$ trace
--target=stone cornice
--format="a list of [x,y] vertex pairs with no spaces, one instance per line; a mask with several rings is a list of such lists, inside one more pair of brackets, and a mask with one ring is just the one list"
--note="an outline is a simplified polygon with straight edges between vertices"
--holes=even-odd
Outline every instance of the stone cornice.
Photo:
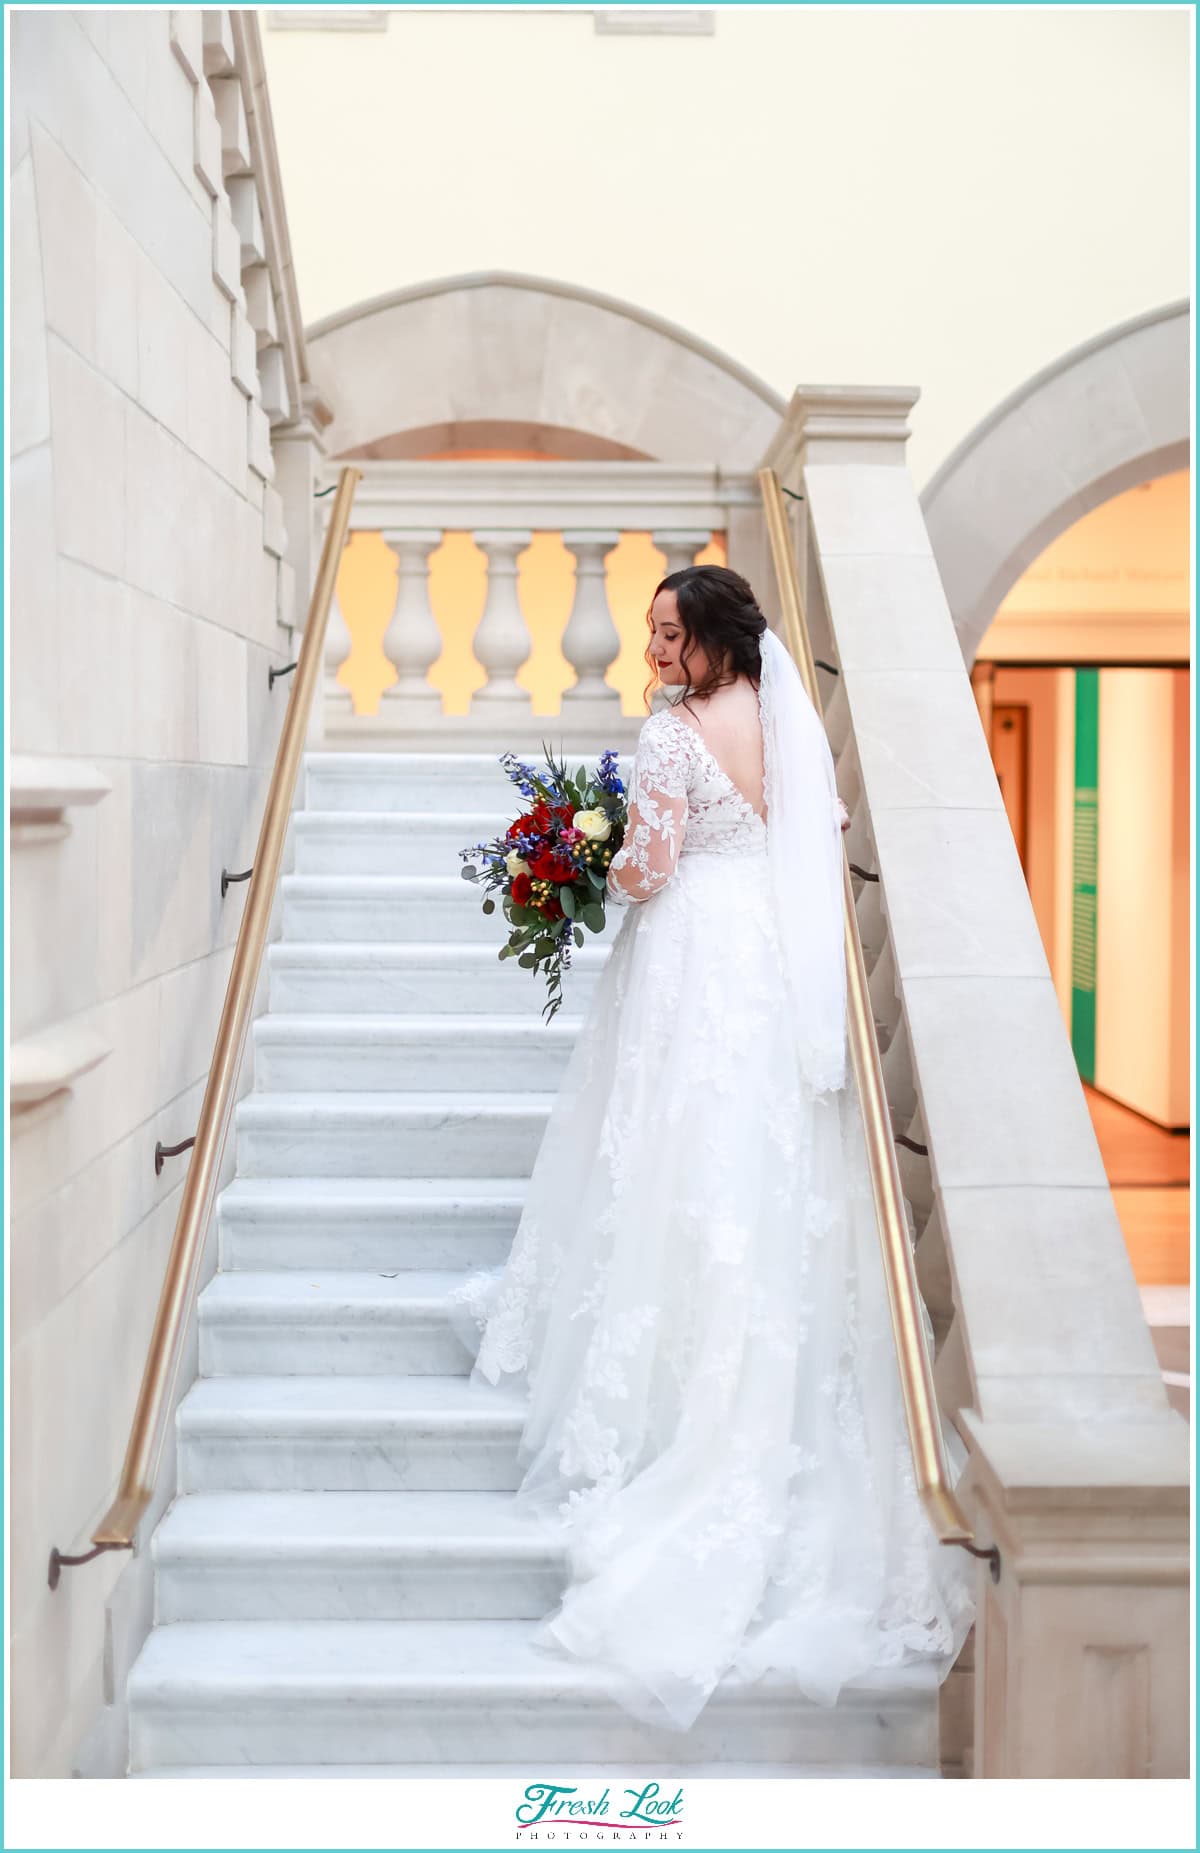
[[907,386],[808,385],[795,388],[779,429],[762,460],[764,467],[774,467],[782,478],[806,463],[848,462],[905,463],[905,447],[910,431],[908,416],[920,395],[920,388]]
[[[364,462],[350,522],[354,528],[505,527],[620,529],[633,526],[646,530],[725,529],[731,508],[759,508],[758,486],[751,474],[704,465],[592,462],[581,463],[469,460]],[[321,475],[335,481],[334,467],[326,463]]]

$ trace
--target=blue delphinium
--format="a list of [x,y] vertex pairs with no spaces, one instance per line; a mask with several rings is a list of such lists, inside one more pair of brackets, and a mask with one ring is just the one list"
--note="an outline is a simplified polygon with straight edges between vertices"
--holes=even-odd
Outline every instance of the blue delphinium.
[[596,781],[604,791],[617,795],[624,795],[626,788],[616,769],[619,756],[615,750],[609,748],[601,755],[598,765]]
[[509,778],[515,783],[523,796],[532,800],[539,795],[535,788],[534,780],[539,776],[528,762],[523,762],[513,751],[505,751],[500,757],[500,762]]

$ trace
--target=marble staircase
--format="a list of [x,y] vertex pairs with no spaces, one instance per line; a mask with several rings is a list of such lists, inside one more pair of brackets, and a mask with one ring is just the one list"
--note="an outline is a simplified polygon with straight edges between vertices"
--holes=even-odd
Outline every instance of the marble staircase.
[[219,1199],[219,1269],[198,1298],[199,1376],[178,1409],[177,1495],[152,1537],[156,1618],[128,1682],[131,1775],[527,1773],[653,1765],[655,1773],[936,1775],[937,1703],[927,1689],[859,1692],[831,1711],[812,1704],[778,1679],[720,1688],[690,1734],[650,1730],[618,1708],[597,1671],[532,1647],[533,1623],[557,1603],[564,1566],[546,1536],[511,1510],[523,1405],[514,1393],[468,1385],[469,1358],[447,1322],[446,1293],[466,1269],[504,1259],[557,1085],[620,916],[576,954],[561,1012],[542,1022],[543,985],[497,960],[503,926],[459,873],[458,847],[493,835],[514,814],[518,798],[491,754],[310,754],[281,899],[282,937],[269,947],[269,1010],[253,1024],[254,1087],[236,1110],[237,1175]]

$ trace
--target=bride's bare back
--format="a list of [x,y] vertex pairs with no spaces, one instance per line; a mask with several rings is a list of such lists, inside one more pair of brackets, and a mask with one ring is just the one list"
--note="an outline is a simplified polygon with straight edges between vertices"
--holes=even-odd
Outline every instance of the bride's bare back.
[[747,676],[742,675],[705,698],[690,696],[675,703],[674,712],[697,732],[714,759],[765,823],[766,815],[762,733],[759,717],[757,687]]

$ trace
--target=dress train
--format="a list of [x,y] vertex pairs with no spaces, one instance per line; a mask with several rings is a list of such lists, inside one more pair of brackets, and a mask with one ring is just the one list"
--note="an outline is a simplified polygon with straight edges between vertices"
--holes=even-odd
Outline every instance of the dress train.
[[[765,827],[745,803],[723,836],[703,831],[704,803],[730,805],[710,760],[691,781],[692,819],[671,879],[647,902],[627,908],[565,1069],[506,1265],[477,1271],[452,1295],[451,1321],[473,1356],[473,1384],[508,1383],[529,1393],[516,1500],[564,1544],[569,1580],[561,1605],[538,1625],[537,1644],[605,1666],[621,1705],[645,1721],[687,1731],[720,1681],[782,1680],[826,1706],[845,1688],[935,1687],[955,1661],[973,1618],[974,1565],[964,1551],[937,1543],[915,1490],[856,1087],[814,1094],[802,1077],[780,992],[782,951],[768,892]],[[949,1425],[944,1430],[955,1478],[966,1453]]]

